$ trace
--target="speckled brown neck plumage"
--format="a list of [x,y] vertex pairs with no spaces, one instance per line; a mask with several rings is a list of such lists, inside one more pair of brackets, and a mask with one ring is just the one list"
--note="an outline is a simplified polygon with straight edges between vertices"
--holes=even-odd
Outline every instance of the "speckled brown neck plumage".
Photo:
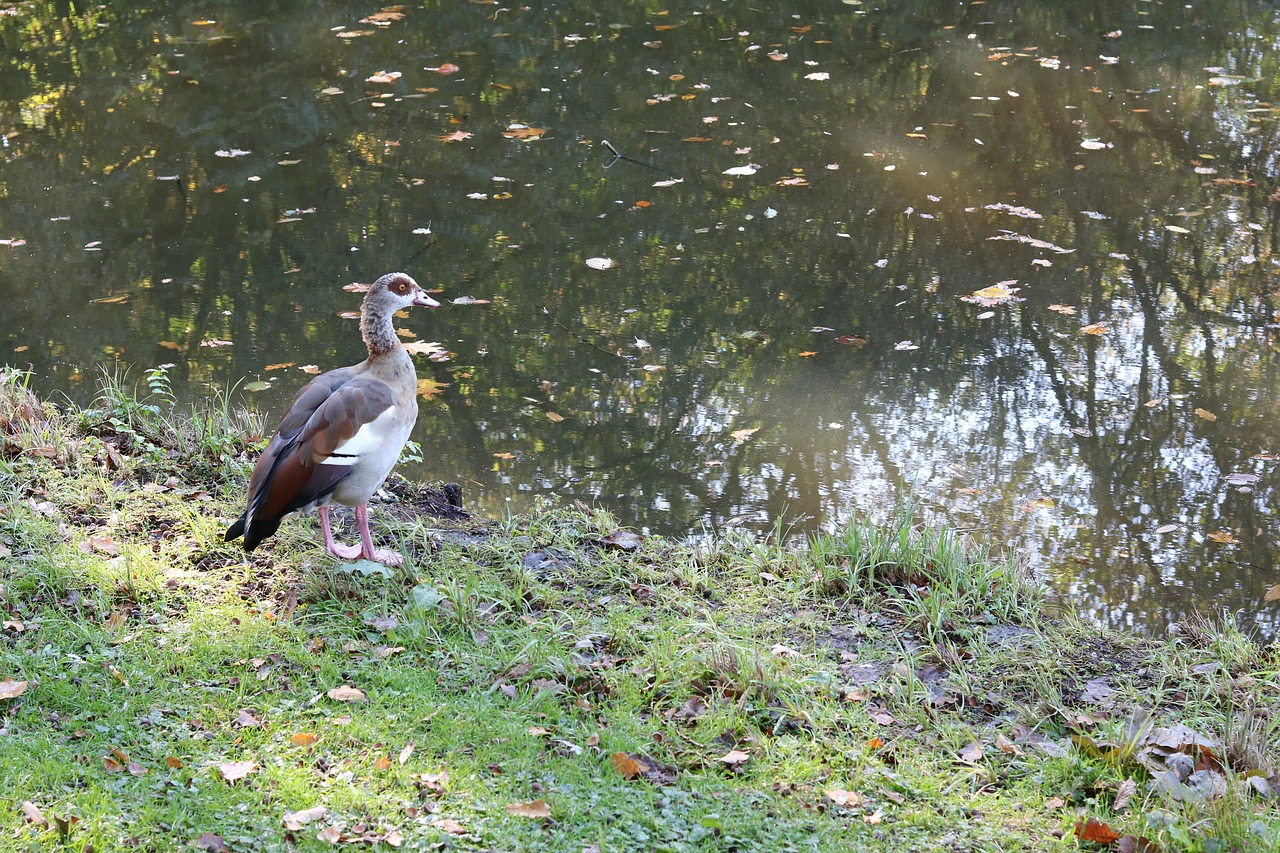
[[369,291],[362,306],[360,326],[362,337],[366,344],[370,360],[399,348],[401,344],[395,332],[392,320],[395,308],[384,287]]

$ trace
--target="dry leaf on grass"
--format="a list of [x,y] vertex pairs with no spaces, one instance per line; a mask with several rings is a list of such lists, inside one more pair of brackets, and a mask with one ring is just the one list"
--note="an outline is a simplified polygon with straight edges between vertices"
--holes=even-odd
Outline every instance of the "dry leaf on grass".
[[540,798],[532,801],[517,803],[511,803],[506,806],[506,811],[513,816],[533,818],[546,818],[550,816],[550,810],[544,799]]
[[342,702],[358,702],[365,701],[367,697],[365,692],[348,685],[341,685],[327,691],[326,695],[330,698]]
[[223,778],[229,783],[233,784],[249,775],[258,768],[258,764],[253,761],[243,761],[241,762],[225,762],[218,765],[219,770]]

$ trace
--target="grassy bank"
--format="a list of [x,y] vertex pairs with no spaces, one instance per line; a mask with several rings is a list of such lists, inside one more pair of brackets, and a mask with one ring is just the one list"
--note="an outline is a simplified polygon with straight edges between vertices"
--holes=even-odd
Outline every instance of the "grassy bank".
[[192,414],[176,411],[157,373],[140,393],[109,380],[94,407],[68,412],[33,398],[17,373],[0,378],[0,849],[149,850],[320,850],[347,843],[384,848],[490,850],[1280,850],[1280,648],[1254,645],[1229,625],[1187,625],[1170,638],[1142,639],[1097,631],[1068,613],[1048,613],[1036,585],[1018,567],[947,532],[916,525],[907,506],[889,526],[861,525],[796,546],[744,536],[701,547],[625,534],[605,512],[552,506],[501,521],[451,517],[437,493],[399,481],[374,517],[410,558],[403,569],[341,564],[321,551],[313,519],[292,520],[251,556],[223,542],[262,425],[225,404]]

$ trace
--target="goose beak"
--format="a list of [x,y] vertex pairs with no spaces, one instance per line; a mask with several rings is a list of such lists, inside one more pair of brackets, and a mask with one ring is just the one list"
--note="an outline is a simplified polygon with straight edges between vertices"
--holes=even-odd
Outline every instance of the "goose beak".
[[440,307],[441,303],[434,299],[423,290],[419,288],[412,304],[416,306],[432,308]]

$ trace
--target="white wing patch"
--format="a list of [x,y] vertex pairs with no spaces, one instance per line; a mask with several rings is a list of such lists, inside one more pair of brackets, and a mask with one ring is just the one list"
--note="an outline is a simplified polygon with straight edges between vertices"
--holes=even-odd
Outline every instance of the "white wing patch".
[[354,466],[365,456],[385,452],[385,440],[394,420],[397,407],[393,405],[381,413],[376,419],[361,426],[351,438],[337,447],[332,455],[324,459],[316,460],[318,464],[344,466]]

